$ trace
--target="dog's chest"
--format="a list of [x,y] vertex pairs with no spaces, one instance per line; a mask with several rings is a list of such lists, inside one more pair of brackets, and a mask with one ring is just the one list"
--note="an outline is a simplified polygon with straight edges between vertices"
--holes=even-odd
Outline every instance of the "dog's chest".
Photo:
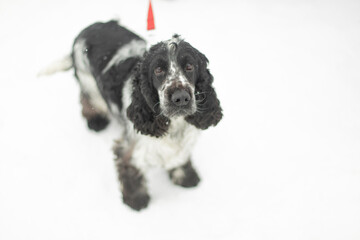
[[177,118],[171,122],[167,135],[161,138],[157,138],[141,135],[137,140],[136,145],[136,149],[133,153],[133,159],[138,167],[144,168],[151,166],[160,166],[166,169],[171,169],[185,164],[189,159],[193,147],[199,134],[199,130],[189,124],[182,118]]

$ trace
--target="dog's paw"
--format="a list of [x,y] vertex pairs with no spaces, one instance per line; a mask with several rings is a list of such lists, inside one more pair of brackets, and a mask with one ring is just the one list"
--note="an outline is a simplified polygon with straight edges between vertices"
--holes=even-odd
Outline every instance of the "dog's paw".
[[188,188],[197,186],[200,181],[200,179],[198,175],[194,169],[192,172],[188,172],[184,178],[180,181],[178,185],[182,186],[183,187]]
[[109,123],[109,121],[107,117],[100,115],[96,115],[90,119],[87,120],[87,122],[89,129],[93,130],[97,132],[102,130],[106,128],[106,127]]
[[195,171],[185,177],[180,185],[183,187],[190,188],[190,187],[194,187],[198,185],[200,181],[200,179],[197,173]]
[[123,198],[123,202],[133,209],[139,211],[142,209],[147,207],[150,200],[150,196],[146,193],[138,193],[130,196],[124,196]]
[[200,181],[200,179],[195,169],[189,163],[181,167],[171,170],[169,174],[171,179],[172,180],[174,184],[187,188],[193,187],[197,186]]

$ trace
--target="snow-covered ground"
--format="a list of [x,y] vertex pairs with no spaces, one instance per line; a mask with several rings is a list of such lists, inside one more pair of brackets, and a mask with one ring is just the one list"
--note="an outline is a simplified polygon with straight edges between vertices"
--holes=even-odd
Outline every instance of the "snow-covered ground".
[[136,213],[122,203],[114,168],[111,147],[113,139],[118,136],[115,123],[99,134],[89,131],[80,114],[79,90],[71,71],[44,78],[37,78],[36,73],[45,66],[69,52],[74,38],[80,30],[93,22],[119,18],[124,25],[146,37],[145,28],[148,0],[56,1],[1,0],[0,5],[0,186],[0,240],[29,239],[43,240],[70,239],[96,240],[101,239],[172,239],[254,239],[265,240],[360,239],[360,1],[281,1],[239,0],[235,1],[183,0],[153,0],[153,5],[158,37],[165,39],[177,32],[208,56],[215,80],[214,84],[224,110],[224,120],[216,127],[204,132],[193,154],[194,163],[202,176],[201,185],[194,189],[183,189],[170,183],[165,173],[158,169],[151,172],[148,177],[152,201],[146,210]]

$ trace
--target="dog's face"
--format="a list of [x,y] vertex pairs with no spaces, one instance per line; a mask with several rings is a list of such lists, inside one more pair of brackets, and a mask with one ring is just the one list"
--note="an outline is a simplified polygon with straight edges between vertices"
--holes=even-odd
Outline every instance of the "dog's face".
[[182,116],[189,123],[200,129],[206,129],[211,126],[215,126],[222,118],[222,110],[214,88],[212,87],[213,77],[207,67],[208,63],[208,59],[196,49],[186,42],[180,39],[178,35],[174,35],[172,39],[153,45],[141,60],[135,70],[135,76],[133,80],[133,86],[132,101],[127,110],[127,116],[134,124],[134,128],[144,134],[159,137],[165,135],[170,125],[171,119]]
[[149,78],[153,87],[157,90],[161,114],[169,118],[181,116],[186,116],[194,114],[197,110],[195,95],[195,86],[198,75],[199,68],[198,63],[198,57],[192,46],[186,42],[182,40],[176,34],[172,39],[161,43],[157,48],[153,48],[153,53],[150,55],[154,56],[150,63],[148,70]]

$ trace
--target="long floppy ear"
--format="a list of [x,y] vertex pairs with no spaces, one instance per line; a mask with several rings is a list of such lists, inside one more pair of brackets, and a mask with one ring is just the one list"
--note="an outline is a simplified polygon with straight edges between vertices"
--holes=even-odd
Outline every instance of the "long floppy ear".
[[160,112],[156,106],[158,101],[158,97],[150,82],[147,78],[148,74],[142,71],[142,67],[140,67],[145,63],[138,65],[135,69],[135,75],[133,81],[131,103],[127,110],[127,115],[129,119],[133,122],[135,129],[143,134],[152,136],[159,137],[163,136],[167,131],[170,124],[170,120],[164,116],[160,114]]
[[206,57],[200,52],[196,51],[199,57],[199,75],[195,85],[195,95],[196,99],[197,109],[196,113],[192,115],[186,117],[186,121],[200,129],[206,129],[211,126],[216,126],[218,122],[223,118],[222,109],[220,105],[220,101],[218,100],[217,95],[213,87],[212,88],[213,77],[210,72],[207,68],[208,61]]

